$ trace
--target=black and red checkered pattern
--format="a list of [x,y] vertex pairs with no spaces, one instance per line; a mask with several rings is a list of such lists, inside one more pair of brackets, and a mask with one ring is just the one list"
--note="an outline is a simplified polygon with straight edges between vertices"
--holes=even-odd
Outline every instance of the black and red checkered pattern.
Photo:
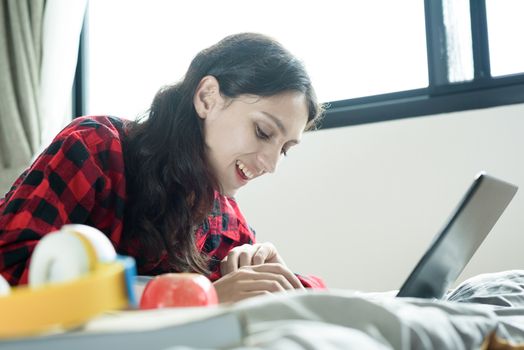
[[[124,227],[123,220],[126,201],[126,183],[122,144],[125,121],[114,117],[94,116],[77,118],[56,136],[51,144],[15,182],[11,189],[0,202],[0,272],[11,285],[27,283],[30,257],[35,246],[42,237],[68,223],[79,223],[96,227],[107,235],[118,252],[136,257],[144,251],[137,245],[123,244]],[[215,202],[209,217],[196,229],[197,248],[209,256],[210,280],[220,279],[220,262],[234,246],[255,242],[255,236],[234,200],[215,191]],[[171,272],[167,266],[167,254],[160,252],[154,259],[139,259],[143,261],[157,261],[146,266],[137,266],[139,274],[146,275]],[[324,287],[323,281],[313,276],[298,276],[306,287]]]
[[126,187],[121,142],[123,123],[120,119],[105,117],[77,118],[56,136],[52,143],[18,179],[4,198],[0,200],[0,272],[11,284],[26,283],[30,256],[39,239],[47,233],[57,230],[63,225],[69,223],[80,223],[94,226],[106,233],[115,245],[120,241],[123,227],[122,221],[126,194]]

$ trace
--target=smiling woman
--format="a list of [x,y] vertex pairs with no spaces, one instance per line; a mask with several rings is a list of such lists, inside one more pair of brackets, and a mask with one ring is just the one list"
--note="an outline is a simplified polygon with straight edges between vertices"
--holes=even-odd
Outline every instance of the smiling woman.
[[298,144],[304,131],[315,126],[322,112],[309,78],[302,64],[276,41],[260,34],[246,33],[230,36],[202,51],[194,58],[183,80],[173,85],[162,88],[156,95],[146,116],[137,122],[106,116],[77,118],[56,136],[53,142],[19,178],[5,198],[0,201],[0,272],[12,284],[27,283],[29,259],[36,244],[42,237],[68,223],[80,223],[94,226],[106,234],[119,253],[135,257],[139,273],[145,275],[187,271],[205,274],[214,282],[221,302],[237,300],[256,295],[299,288],[324,286],[318,278],[295,275],[289,270],[273,245],[269,243],[255,244],[255,236],[233,198],[238,190],[256,177],[275,171],[279,160],[293,145]]
[[287,153],[291,146],[297,143],[306,127],[308,116],[306,98],[302,92],[285,92],[270,97],[240,96],[229,102],[220,95],[218,81],[212,77],[205,77],[195,95],[195,104],[198,115],[204,122],[204,131],[205,143],[209,150],[209,161],[225,194],[232,197],[239,188],[251,180],[268,172],[273,174],[282,155]]

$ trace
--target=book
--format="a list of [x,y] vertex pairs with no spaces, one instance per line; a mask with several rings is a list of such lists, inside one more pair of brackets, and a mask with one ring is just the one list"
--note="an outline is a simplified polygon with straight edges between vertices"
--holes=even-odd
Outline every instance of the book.
[[237,314],[231,311],[224,305],[214,307],[182,308],[171,308],[151,310],[135,310],[112,312],[104,314],[86,323],[81,329],[65,332],[32,337],[4,340],[0,340],[0,349],[13,350],[94,350],[116,349],[137,350],[159,350],[174,346],[202,347],[207,348],[225,348],[241,345],[243,337],[245,333],[244,324]]

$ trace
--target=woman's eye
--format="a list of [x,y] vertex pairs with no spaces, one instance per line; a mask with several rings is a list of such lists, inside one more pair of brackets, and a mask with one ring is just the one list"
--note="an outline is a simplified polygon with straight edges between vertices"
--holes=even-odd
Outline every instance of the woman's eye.
[[258,137],[264,140],[267,140],[271,137],[266,133],[257,125],[256,124],[255,130],[256,128],[256,133],[257,137]]

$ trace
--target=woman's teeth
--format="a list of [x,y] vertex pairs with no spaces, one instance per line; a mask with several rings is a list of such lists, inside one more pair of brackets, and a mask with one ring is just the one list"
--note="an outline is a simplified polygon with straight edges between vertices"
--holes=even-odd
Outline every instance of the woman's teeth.
[[237,160],[236,164],[237,166],[248,179],[252,179],[254,175],[249,171],[246,165],[241,162],[242,161]]

